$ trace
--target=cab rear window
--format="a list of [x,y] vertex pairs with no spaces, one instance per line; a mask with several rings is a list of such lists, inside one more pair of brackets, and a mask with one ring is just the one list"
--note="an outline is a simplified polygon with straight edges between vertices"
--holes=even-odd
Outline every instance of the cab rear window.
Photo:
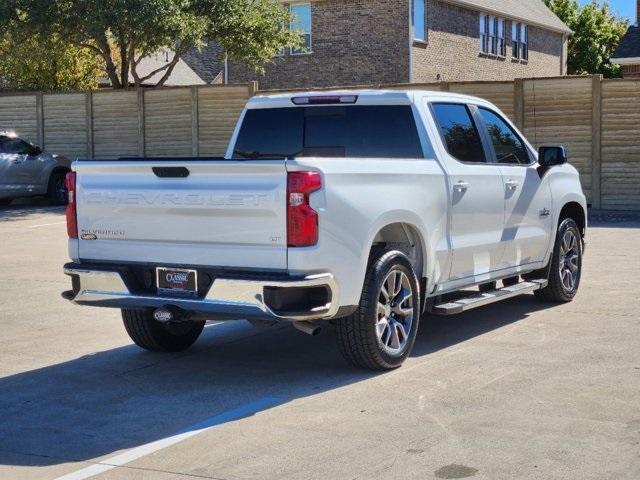
[[320,157],[385,158],[421,158],[423,154],[411,106],[314,106],[312,107],[298,107],[248,110],[243,121],[234,150],[234,158],[248,159],[273,158]]

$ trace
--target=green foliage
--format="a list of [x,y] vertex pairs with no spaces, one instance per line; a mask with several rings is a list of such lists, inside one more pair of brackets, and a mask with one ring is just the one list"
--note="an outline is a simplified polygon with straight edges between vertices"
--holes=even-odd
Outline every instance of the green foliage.
[[5,31],[0,41],[0,81],[12,90],[36,90],[55,91],[88,90],[97,88],[98,80],[103,74],[100,59],[93,53],[72,45],[55,35],[33,34],[26,34],[15,31]]
[[629,21],[616,16],[607,0],[600,4],[595,0],[585,6],[581,7],[576,0],[544,0],[548,7],[575,32],[569,40],[568,69],[568,74],[595,74],[600,73],[609,78],[620,76],[621,72],[620,67],[612,63],[610,59],[622,37],[626,33]]
[[[0,6],[0,31],[7,20],[17,22],[23,29],[34,32],[46,31],[65,39],[77,46],[90,50],[102,58],[105,70],[115,88],[125,88],[132,82],[138,85],[160,74],[159,86],[164,84],[177,64],[181,55],[192,47],[201,47],[208,41],[216,41],[224,47],[230,57],[240,60],[259,70],[285,46],[297,46],[300,36],[287,28],[290,17],[286,9],[275,0],[22,0],[3,0],[4,6]],[[177,53],[171,61],[145,76],[138,75],[137,68],[141,59],[166,48]]]

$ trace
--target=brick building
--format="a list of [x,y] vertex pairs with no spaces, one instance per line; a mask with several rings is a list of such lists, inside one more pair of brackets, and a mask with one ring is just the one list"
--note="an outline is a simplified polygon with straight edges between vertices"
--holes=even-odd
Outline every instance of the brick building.
[[637,0],[637,21],[635,25],[630,26],[626,34],[622,39],[615,52],[612,61],[617,64],[622,66],[623,74],[624,78],[633,78],[640,79],[640,0]]
[[566,74],[567,40],[572,31],[539,0],[310,0],[305,2],[287,4],[295,18],[292,27],[303,35],[305,48],[284,51],[267,66],[264,76],[257,74],[242,64],[231,61],[226,65],[226,78],[230,84],[258,80],[261,88],[300,88],[338,85],[477,80],[509,80],[520,77],[558,76]]

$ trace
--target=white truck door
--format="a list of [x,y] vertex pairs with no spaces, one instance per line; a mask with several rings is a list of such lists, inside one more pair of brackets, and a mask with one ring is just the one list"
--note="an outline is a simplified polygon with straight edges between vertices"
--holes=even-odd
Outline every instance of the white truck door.
[[488,162],[487,156],[469,106],[458,103],[443,103],[435,102],[430,105],[444,147],[443,158],[448,175],[448,182],[451,205],[450,238],[452,253],[452,264],[449,277],[451,281],[480,276],[499,269],[504,247],[502,240],[504,220],[504,185],[499,166]]
[[543,261],[549,245],[552,228],[553,211],[551,191],[545,176],[541,178],[533,158],[521,136],[500,114],[487,108],[479,107],[478,111],[483,123],[494,151],[492,155],[494,161],[498,164],[504,180],[505,217],[504,236],[505,249],[502,262],[504,269]]

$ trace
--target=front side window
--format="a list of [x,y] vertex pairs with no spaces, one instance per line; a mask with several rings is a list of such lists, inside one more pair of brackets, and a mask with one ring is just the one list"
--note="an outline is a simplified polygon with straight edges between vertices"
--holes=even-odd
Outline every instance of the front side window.
[[290,29],[299,33],[300,34],[302,46],[297,48],[291,48],[291,55],[310,53],[312,46],[312,19],[311,4],[306,3],[304,4],[293,4],[290,6],[290,10],[292,17]]
[[257,109],[248,110],[242,124],[234,150],[234,158],[250,159],[271,158],[321,157],[344,158],[423,158],[423,153],[411,106],[354,106],[324,106]]
[[488,133],[493,145],[496,155],[498,164],[515,164],[528,165],[530,161],[526,146],[515,131],[498,115],[492,111],[481,107],[479,111],[484,121]]
[[431,106],[438,126],[448,152],[451,155],[461,162],[485,163],[486,159],[480,136],[473,120],[469,108],[463,104],[456,104],[436,103]]
[[4,136],[0,136],[0,154],[30,154],[33,149],[32,145],[18,138]]
[[412,16],[412,20],[414,36],[414,40],[426,41],[427,37],[426,26],[426,11],[425,0],[413,0]]

